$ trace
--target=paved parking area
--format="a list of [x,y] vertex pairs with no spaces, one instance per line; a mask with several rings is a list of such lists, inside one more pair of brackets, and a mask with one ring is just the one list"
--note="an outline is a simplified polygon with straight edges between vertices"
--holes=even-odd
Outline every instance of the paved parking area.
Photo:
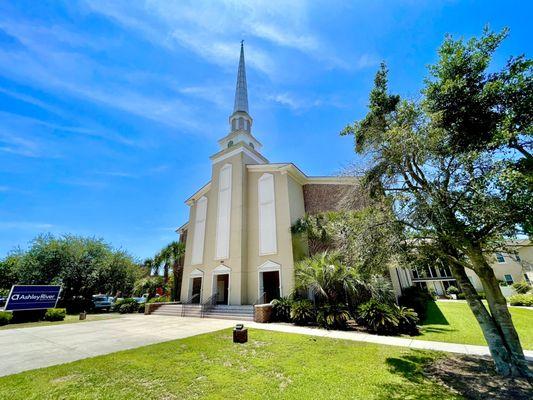
[[24,371],[73,361],[81,359],[166,341],[183,338],[227,328],[234,326],[237,321],[202,318],[181,318],[173,316],[138,315],[134,314],[118,318],[52,326],[34,327],[4,330],[0,331],[0,376],[12,374]]

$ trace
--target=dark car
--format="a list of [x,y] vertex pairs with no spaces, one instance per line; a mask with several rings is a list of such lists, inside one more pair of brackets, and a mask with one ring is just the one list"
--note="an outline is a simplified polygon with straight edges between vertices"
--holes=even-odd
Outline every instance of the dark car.
[[109,296],[103,295],[93,295],[92,300],[93,305],[93,309],[96,311],[110,311],[112,307],[113,303],[113,298]]

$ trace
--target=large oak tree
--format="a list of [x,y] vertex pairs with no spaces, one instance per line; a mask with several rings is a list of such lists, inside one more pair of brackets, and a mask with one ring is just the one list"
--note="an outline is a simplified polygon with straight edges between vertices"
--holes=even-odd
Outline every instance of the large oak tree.
[[[355,135],[355,151],[371,160],[363,182],[374,196],[392,201],[396,223],[402,223],[410,239],[406,241],[421,250],[435,252],[435,259],[444,260],[448,263],[481,327],[495,363],[496,370],[502,375],[531,376],[506,302],[490,264],[492,252],[505,249],[505,239],[531,230],[533,214],[533,183],[531,146],[533,101],[532,61],[523,56],[511,58],[503,68],[490,72],[494,53],[507,34],[507,30],[496,34],[486,30],[481,37],[465,41],[447,37],[439,50],[438,62],[431,66],[419,101],[409,101],[387,92],[387,68],[383,64],[375,77],[375,86],[370,94],[369,111],[364,118],[345,128],[342,133]],[[480,279],[486,294],[488,309],[481,301],[465,273],[465,267],[473,269]]]

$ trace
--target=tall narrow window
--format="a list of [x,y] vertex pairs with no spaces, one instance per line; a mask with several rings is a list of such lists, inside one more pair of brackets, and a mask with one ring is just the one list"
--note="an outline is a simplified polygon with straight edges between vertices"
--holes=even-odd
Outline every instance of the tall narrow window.
[[207,207],[207,198],[204,196],[197,201],[196,206],[196,213],[194,231],[192,257],[191,263],[194,265],[203,263],[204,242],[205,234],[206,221]]
[[258,182],[259,224],[259,241],[260,255],[274,254],[277,253],[276,219],[275,205],[274,175],[266,173],[261,176]]
[[231,199],[232,179],[232,164],[226,164],[221,168],[219,175],[218,211],[216,233],[216,244],[215,259],[225,259],[229,258],[230,238]]

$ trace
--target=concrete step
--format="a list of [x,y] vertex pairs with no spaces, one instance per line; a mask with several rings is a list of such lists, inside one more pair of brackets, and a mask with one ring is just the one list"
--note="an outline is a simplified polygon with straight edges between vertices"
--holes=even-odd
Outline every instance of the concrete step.
[[242,321],[253,321],[254,318],[253,315],[238,314],[232,314],[222,313],[224,314],[214,313],[209,312],[204,314],[205,319],[206,318],[223,319],[228,319]]

